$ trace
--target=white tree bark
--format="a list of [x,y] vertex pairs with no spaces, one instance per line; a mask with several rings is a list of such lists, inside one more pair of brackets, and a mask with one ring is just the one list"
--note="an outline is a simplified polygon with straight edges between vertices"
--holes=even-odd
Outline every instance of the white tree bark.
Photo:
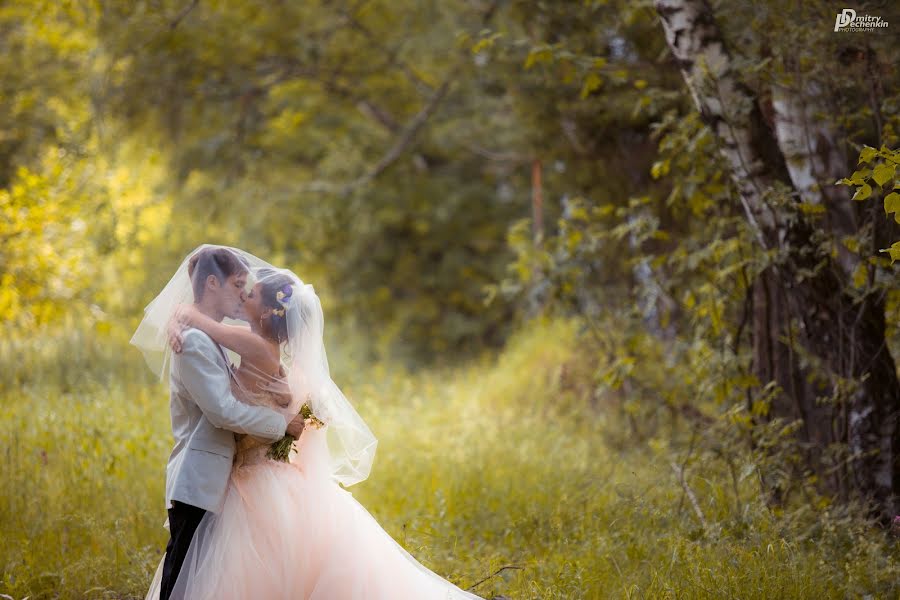
[[663,26],[668,44],[678,63],[698,110],[722,143],[721,152],[731,166],[732,177],[739,190],[746,215],[764,248],[772,248],[784,238],[776,215],[767,204],[765,194],[774,182],[769,169],[754,145],[754,128],[751,119],[755,102],[753,95],[739,81],[734,70],[732,60],[725,47],[719,31],[712,19],[712,11],[704,0],[657,0],[655,4]]
[[772,95],[776,137],[780,148],[786,160],[789,173],[795,188],[804,202],[818,204],[823,201],[826,181],[830,184],[845,175],[846,165],[839,155],[835,141],[836,136],[820,116],[824,111],[816,99],[822,92],[816,84],[808,83],[800,90],[781,83],[772,86]]
[[[851,235],[857,232],[858,225],[846,187],[834,185],[835,181],[846,175],[847,163],[845,154],[837,141],[838,137],[825,118],[826,110],[819,100],[824,92],[816,82],[803,82],[793,87],[782,81],[772,87],[775,133],[778,145],[784,157],[790,178],[802,201],[811,204],[822,204],[827,208],[828,225],[836,234]],[[859,262],[859,258],[848,251],[843,245],[839,245],[838,261],[846,275],[851,276]]]

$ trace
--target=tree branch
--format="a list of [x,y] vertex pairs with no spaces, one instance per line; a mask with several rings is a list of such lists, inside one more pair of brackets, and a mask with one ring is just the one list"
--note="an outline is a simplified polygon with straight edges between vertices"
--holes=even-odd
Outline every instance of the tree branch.
[[507,569],[524,569],[524,567],[516,565],[507,565],[502,567],[490,575],[477,582],[468,588],[466,590],[472,590],[479,585],[485,582],[494,577],[503,571]]
[[174,31],[178,26],[184,18],[186,18],[193,9],[199,4],[199,0],[192,0],[192,2],[186,7],[174,18],[170,24],[170,31]]
[[420,130],[436,110],[440,103],[448,93],[459,68],[453,68],[442,84],[425,105],[403,129],[399,137],[392,146],[371,170],[351,185],[357,187],[365,184],[379,176],[391,166],[403,153],[414,140]]
[[691,504],[697,517],[705,531],[709,530],[708,524],[700,508],[697,498],[685,481],[684,472],[683,468],[682,468],[673,461],[670,464]]

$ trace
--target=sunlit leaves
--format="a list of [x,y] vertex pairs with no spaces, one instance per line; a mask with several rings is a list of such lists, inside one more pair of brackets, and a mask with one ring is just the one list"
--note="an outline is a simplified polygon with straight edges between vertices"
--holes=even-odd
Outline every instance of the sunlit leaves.
[[0,241],[0,262],[3,270],[0,285],[0,320],[9,323],[42,324],[69,311],[82,292],[91,286],[89,262],[92,256],[88,242],[90,214],[81,209],[88,201],[64,165],[51,160],[46,175],[21,168],[9,189],[0,189]]
[[855,200],[860,201],[868,199],[872,193],[872,187],[866,183],[862,183],[857,189],[852,199]]
[[498,32],[490,32],[489,34],[482,37],[472,45],[471,50],[472,54],[478,54],[491,48],[497,40],[502,37],[502,33]]
[[873,169],[872,177],[876,184],[882,187],[889,182],[893,182],[895,175],[897,165],[895,164],[885,162],[878,165]]
[[887,249],[882,250],[882,252],[888,252],[890,256],[892,265],[895,261],[900,260],[900,242],[895,242]]
[[877,153],[876,149],[866,145],[864,146],[859,155],[858,164],[866,164],[870,163]]
[[[866,165],[853,173],[850,177],[837,181],[837,185],[845,185],[857,187],[852,200],[862,201],[881,196],[885,215],[893,214],[896,222],[900,224],[900,194],[896,191],[900,185],[897,176],[897,167],[900,162],[900,150],[893,150],[883,145],[879,150],[869,146],[864,146],[860,152],[858,165]],[[900,256],[900,243],[895,243],[889,248],[879,250],[890,254],[892,265]]]
[[589,72],[584,81],[579,95],[583,99],[588,97],[593,92],[599,89],[603,83],[602,77],[597,72]]
[[900,193],[894,192],[890,192],[884,199],[884,209],[886,214],[894,213],[895,218],[900,222]]
[[549,64],[553,62],[554,58],[554,52],[552,48],[548,46],[538,46],[530,50],[524,62],[524,67],[526,70],[531,68],[537,64]]
[[651,174],[654,179],[658,179],[668,174],[670,167],[670,160],[655,161],[651,168]]

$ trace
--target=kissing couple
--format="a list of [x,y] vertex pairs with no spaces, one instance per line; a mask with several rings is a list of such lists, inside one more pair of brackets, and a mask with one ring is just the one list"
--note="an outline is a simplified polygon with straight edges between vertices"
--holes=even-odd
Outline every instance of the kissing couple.
[[[166,501],[170,538],[146,600],[429,600],[477,600],[481,597],[463,590],[426,568],[397,543],[344,487],[367,479],[376,451],[376,437],[330,377],[323,339],[324,320],[321,304],[313,288],[289,270],[277,268],[242,250],[205,244],[188,255],[161,293],[150,303],[132,339],[156,374],[169,380],[171,423],[175,443],[166,468]],[[238,366],[231,363],[224,349],[239,357]],[[223,320],[246,321],[250,327]]]

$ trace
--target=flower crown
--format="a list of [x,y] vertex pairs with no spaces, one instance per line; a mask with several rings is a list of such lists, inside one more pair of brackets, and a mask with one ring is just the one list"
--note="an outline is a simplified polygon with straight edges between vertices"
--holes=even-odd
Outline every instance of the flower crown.
[[273,310],[273,314],[277,315],[280,317],[284,317],[286,312],[286,308],[289,304],[292,297],[293,291],[291,284],[285,284],[276,294],[276,299],[283,308]]

